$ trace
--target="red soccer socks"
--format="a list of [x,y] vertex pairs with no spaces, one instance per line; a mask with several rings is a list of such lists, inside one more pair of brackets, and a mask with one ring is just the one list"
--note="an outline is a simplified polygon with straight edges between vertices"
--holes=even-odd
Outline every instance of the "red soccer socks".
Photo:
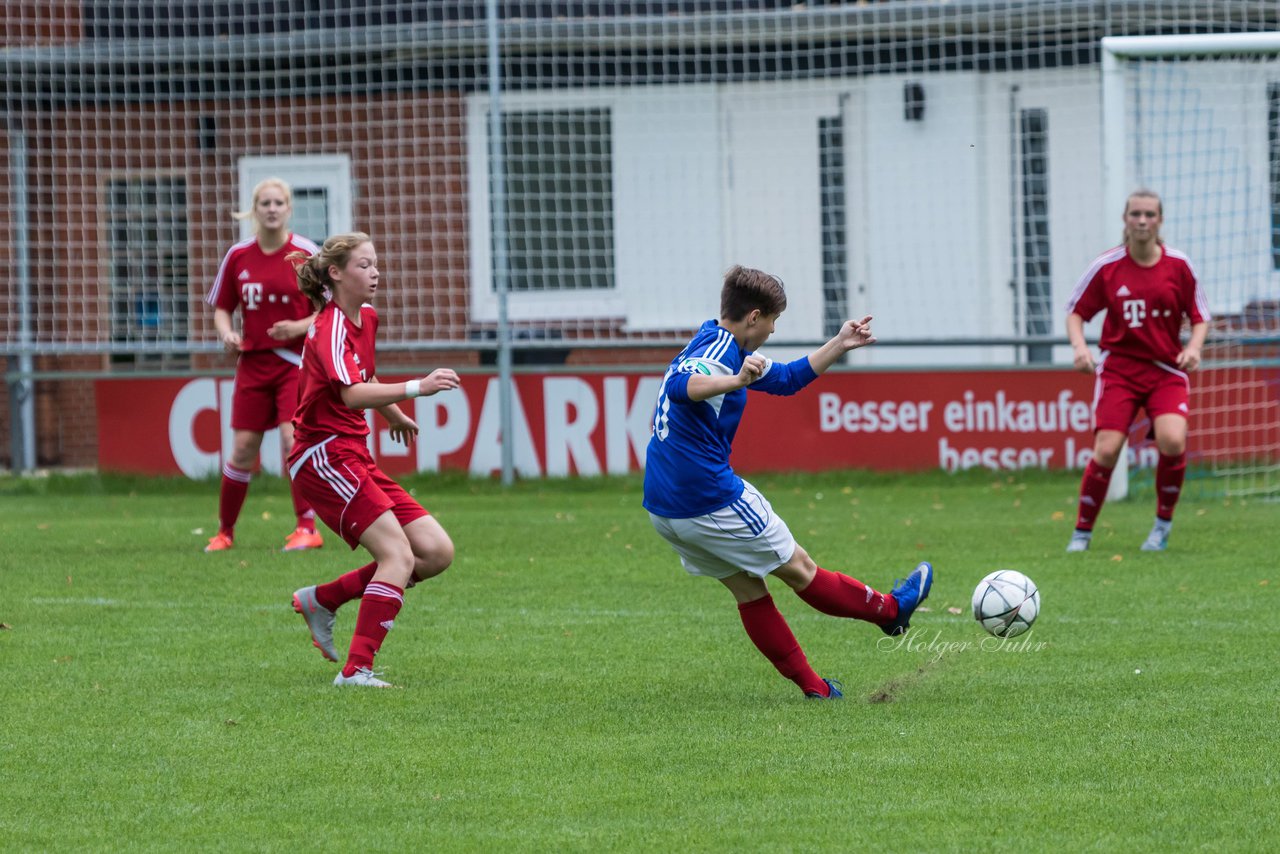
[[234,467],[229,463],[225,463],[223,469],[219,500],[219,531],[231,537],[245,500],[252,472]]
[[1090,460],[1082,477],[1076,530],[1091,531],[1098,514],[1105,501],[1113,469],[1103,467],[1094,460]]
[[1175,457],[1161,454],[1158,461],[1156,473],[1157,510],[1156,514],[1159,519],[1170,521],[1181,493],[1186,471],[1186,455],[1184,453]]
[[315,592],[317,602],[326,609],[336,612],[341,605],[362,596],[377,570],[378,564],[373,562],[343,575],[328,583],[317,586]]
[[878,592],[866,586],[859,581],[848,576],[818,568],[812,582],[796,594],[804,601],[818,611],[833,616],[865,620],[879,625],[894,619],[897,615],[897,603],[892,597]]
[[387,582],[371,582],[364,590],[355,630],[351,643],[347,660],[342,672],[343,677],[351,677],[359,667],[372,669],[373,659],[391,628],[403,602],[403,589]]
[[747,634],[760,652],[774,665],[778,672],[798,685],[804,693],[827,697],[829,690],[828,686],[811,668],[803,651],[771,597],[767,595],[760,599],[738,605],[741,619]]

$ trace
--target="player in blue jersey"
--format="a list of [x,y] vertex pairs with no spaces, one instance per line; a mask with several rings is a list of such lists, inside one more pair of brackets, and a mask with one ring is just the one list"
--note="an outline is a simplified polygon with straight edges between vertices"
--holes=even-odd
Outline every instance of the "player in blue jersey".
[[870,316],[845,322],[837,334],[813,353],[789,363],[777,363],[756,353],[771,335],[787,303],[782,279],[758,270],[735,266],[724,276],[719,320],[707,320],[668,368],[660,388],[647,455],[643,503],[657,532],[673,546],[688,573],[716,578],[735,596],[746,633],[764,656],[810,698],[841,697],[840,683],[817,676],[767,590],[766,577],[776,575],[810,606],[826,614],[870,621],[891,635],[906,633],[912,612],[929,594],[933,573],[930,563],[921,563],[886,596],[848,576],[818,567],[761,493],[734,473],[729,461],[732,443],[746,404],[748,389],[778,395],[796,394],[852,349],[875,343]]

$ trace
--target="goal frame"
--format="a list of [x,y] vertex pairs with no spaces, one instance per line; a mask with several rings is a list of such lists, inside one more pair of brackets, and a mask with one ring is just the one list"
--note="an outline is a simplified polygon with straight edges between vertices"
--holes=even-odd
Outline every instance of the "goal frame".
[[[1104,37],[1100,40],[1101,54],[1103,185],[1103,214],[1105,218],[1122,209],[1130,186],[1127,151],[1127,121],[1124,61],[1129,59],[1195,57],[1253,53],[1263,55],[1280,54],[1280,32]],[[1129,492],[1127,439],[1113,473],[1108,492],[1108,499],[1125,499]]]

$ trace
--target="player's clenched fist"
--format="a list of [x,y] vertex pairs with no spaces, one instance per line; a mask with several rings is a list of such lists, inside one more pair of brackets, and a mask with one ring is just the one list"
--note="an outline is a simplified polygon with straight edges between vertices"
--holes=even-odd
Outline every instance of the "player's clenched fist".
[[744,361],[739,371],[739,376],[743,386],[748,385],[761,377],[763,374],[765,366],[765,361],[764,357],[753,354],[745,357]]
[[441,367],[419,381],[422,395],[430,395],[440,391],[455,389],[460,386],[460,379],[454,370]]

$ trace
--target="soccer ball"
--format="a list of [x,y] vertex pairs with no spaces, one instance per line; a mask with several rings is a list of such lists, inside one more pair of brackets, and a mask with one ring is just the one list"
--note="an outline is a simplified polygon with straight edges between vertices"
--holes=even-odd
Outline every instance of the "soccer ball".
[[1040,596],[1035,582],[1016,570],[998,570],[988,575],[979,582],[973,594],[972,603],[974,617],[990,633],[998,637],[1013,637],[1021,634],[1029,629],[1038,615],[1040,604]]

